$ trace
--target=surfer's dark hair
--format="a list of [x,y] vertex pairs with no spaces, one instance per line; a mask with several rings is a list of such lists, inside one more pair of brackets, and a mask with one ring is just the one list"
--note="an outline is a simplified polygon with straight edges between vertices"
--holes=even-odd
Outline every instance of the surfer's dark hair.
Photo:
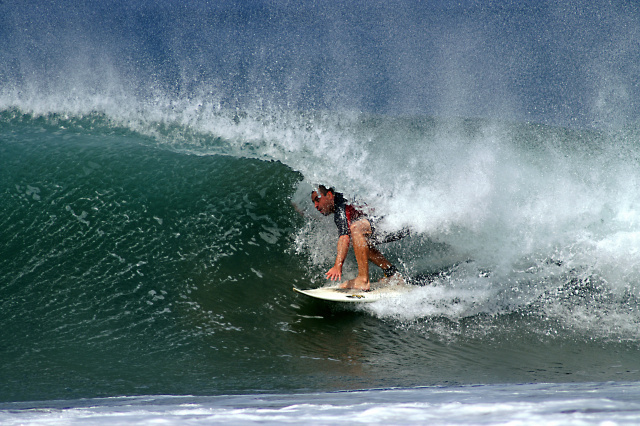
[[327,189],[324,185],[320,185],[319,184],[318,189],[322,194],[322,195],[326,195],[329,192],[333,192],[331,193],[335,194],[335,191],[333,187]]

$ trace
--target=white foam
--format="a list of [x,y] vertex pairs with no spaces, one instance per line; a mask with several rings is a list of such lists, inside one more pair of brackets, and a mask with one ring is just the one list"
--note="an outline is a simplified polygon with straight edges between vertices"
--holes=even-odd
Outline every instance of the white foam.
[[640,418],[639,389],[637,383],[583,383],[571,384],[487,385],[440,388],[426,388],[375,390],[348,392],[283,395],[261,395],[206,397],[186,397],[170,396],[115,398],[60,402],[26,403],[14,404],[22,407],[0,407],[0,423],[8,425],[27,424],[38,425],[78,424],[100,425],[105,424],[196,424],[229,423],[245,425],[254,424],[422,424],[445,425],[512,424],[527,425],[550,424],[636,424]]

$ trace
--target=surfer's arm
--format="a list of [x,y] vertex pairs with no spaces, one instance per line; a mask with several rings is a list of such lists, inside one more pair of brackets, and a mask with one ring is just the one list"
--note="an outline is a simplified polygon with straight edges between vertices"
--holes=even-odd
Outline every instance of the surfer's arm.
[[327,279],[329,279],[333,281],[340,280],[342,275],[342,267],[345,260],[347,256],[350,243],[350,235],[341,235],[338,240],[336,261],[334,265],[326,274]]

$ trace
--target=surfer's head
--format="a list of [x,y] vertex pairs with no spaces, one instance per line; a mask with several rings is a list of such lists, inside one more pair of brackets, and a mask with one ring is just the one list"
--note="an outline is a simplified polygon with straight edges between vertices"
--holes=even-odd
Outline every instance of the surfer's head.
[[317,190],[312,192],[311,197],[313,203],[315,207],[318,211],[324,215],[328,215],[334,212],[334,198],[335,192],[333,188],[328,189],[324,186],[320,185]]

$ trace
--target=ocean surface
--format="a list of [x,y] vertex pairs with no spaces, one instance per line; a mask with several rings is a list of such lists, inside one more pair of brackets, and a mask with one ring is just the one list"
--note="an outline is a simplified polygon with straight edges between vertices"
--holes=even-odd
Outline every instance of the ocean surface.
[[[210,423],[409,424],[638,424],[640,416],[640,124],[640,9],[630,2],[489,2],[353,2],[207,1],[169,2],[20,1],[0,1],[0,424]],[[381,230],[411,229],[411,236],[379,247],[415,288],[409,293],[367,305],[341,306],[308,299],[291,289],[320,287],[335,258],[337,236],[334,222],[314,211],[309,194],[316,184],[331,185],[381,219]],[[356,275],[357,266],[351,253],[343,270],[346,278]]]

